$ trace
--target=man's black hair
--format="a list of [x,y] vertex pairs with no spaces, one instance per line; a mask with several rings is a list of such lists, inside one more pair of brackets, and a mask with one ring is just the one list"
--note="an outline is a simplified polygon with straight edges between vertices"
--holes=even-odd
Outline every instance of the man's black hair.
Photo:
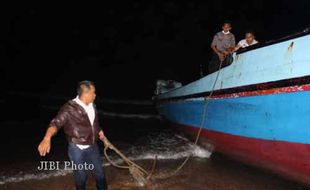
[[94,82],[86,80],[79,82],[78,85],[77,89],[77,93],[79,96],[86,90],[88,90],[92,87],[90,86],[95,86],[94,83]]
[[255,32],[252,30],[246,30],[245,34],[248,34],[249,33],[253,35],[254,36],[255,36]]
[[231,22],[226,20],[226,21],[223,22],[222,26],[226,25],[224,24],[230,24],[228,25],[232,26]]

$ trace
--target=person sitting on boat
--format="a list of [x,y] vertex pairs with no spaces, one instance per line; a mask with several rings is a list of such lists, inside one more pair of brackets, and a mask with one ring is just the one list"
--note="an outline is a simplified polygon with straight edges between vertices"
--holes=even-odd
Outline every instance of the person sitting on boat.
[[211,73],[217,70],[218,70],[220,62],[224,62],[222,66],[230,65],[232,57],[231,54],[233,51],[235,47],[235,36],[230,32],[231,28],[231,23],[227,22],[225,22],[222,27],[222,31],[215,34],[215,35],[211,44],[211,47],[214,53],[214,54],[210,63],[209,64],[208,69],[208,73]]
[[240,48],[244,48],[257,44],[258,42],[255,38],[254,32],[252,31],[247,31],[245,34],[245,39],[241,40],[235,48],[234,51],[236,51],[240,49]]

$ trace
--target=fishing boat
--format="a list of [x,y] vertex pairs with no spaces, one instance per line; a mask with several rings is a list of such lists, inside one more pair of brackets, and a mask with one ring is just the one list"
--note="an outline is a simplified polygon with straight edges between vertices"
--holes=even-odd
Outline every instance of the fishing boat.
[[219,70],[186,85],[173,87],[173,81],[168,82],[171,88],[165,88],[161,93],[160,88],[165,85],[161,81],[154,97],[159,114],[176,128],[189,134],[195,136],[201,127],[201,139],[213,145],[214,151],[219,152],[242,162],[264,168],[281,175],[310,185],[310,30],[306,29],[302,32],[273,41],[268,42],[233,54],[233,60],[231,64]]

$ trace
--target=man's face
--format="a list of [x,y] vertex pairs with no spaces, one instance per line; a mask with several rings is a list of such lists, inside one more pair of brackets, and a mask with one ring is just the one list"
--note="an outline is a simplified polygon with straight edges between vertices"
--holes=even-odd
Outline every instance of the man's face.
[[252,43],[254,40],[254,35],[251,33],[246,33],[245,37],[246,41],[248,44],[252,44]]
[[95,87],[92,85],[91,85],[89,90],[88,90],[83,93],[84,99],[85,100],[87,104],[94,102],[94,101],[96,97],[95,91]]
[[229,23],[225,23],[222,28],[224,32],[227,32],[231,30],[231,27]]

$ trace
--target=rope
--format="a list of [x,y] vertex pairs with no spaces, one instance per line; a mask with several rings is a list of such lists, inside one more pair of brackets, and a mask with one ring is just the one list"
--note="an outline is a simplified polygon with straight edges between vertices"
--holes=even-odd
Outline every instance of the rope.
[[[205,116],[207,112],[207,109],[209,104],[209,100],[212,96],[215,90],[216,84],[218,80],[221,68],[222,68],[223,61],[221,61],[219,65],[219,67],[214,83],[212,87],[209,95],[205,98],[206,102],[204,106],[201,122],[201,124],[196,136],[196,138],[194,142],[194,145],[197,145],[200,138],[201,133],[206,121],[206,117]],[[178,173],[186,164],[191,157],[193,155],[189,154],[185,159],[174,171],[167,175],[163,176],[158,176],[155,178],[160,179],[166,179],[172,177]]]
[[[106,137],[102,140],[104,144],[104,154],[107,160],[115,167],[122,169],[128,169],[133,178],[140,184],[140,186],[150,185],[151,183],[150,179],[155,167],[156,161],[156,157],[152,167],[152,171],[149,173],[143,168],[137,164],[132,161],[127,157],[119,150],[112,144],[111,144],[109,140]],[[108,148],[109,149],[113,150],[116,154],[122,158],[122,160],[128,165],[119,165],[112,161],[107,152]]]
[[[141,186],[150,185],[150,180],[152,176],[153,172],[155,168],[156,162],[157,157],[156,156],[150,173],[149,173],[142,167],[132,161],[118,150],[113,144],[112,145],[106,137],[102,140],[104,144],[104,154],[107,160],[115,167],[122,169],[128,169],[130,173],[133,177]],[[206,102],[204,106],[203,112],[202,114],[201,125],[199,129],[195,140],[194,145],[197,145],[201,134],[201,132],[205,124],[206,120],[205,114],[206,115],[209,102],[209,100],[212,96],[216,86],[222,65],[223,62],[221,60],[219,67],[214,83],[209,95],[205,98]],[[173,172],[168,175],[164,176],[155,176],[156,179],[164,179],[169,178],[177,174],[186,164],[191,157],[193,155],[189,154],[186,158]],[[127,164],[125,165],[120,165],[113,162],[107,153],[108,148],[109,149],[113,150],[116,154],[122,158],[122,160]]]

